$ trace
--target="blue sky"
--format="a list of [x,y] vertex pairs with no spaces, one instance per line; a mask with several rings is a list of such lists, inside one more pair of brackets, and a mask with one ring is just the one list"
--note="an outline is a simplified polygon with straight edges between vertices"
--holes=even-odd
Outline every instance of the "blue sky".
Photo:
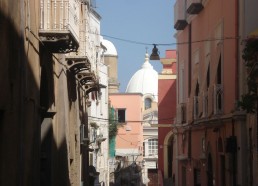
[[[140,69],[144,61],[146,48],[150,56],[153,46],[150,44],[162,44],[157,46],[160,52],[160,57],[164,57],[166,49],[175,49],[176,45],[161,45],[164,44],[172,44],[176,42],[174,36],[175,31],[173,27],[174,21],[174,17],[173,13],[175,0],[96,0],[96,10],[101,16],[101,35],[104,35],[104,38],[112,42],[116,48],[118,53],[118,80],[120,83],[120,92],[124,92],[130,79],[135,72]],[[161,71],[161,65],[159,61],[150,61],[158,73]],[[136,44],[139,42],[145,44]],[[120,38],[116,39],[110,37]],[[122,40],[129,40],[127,42]]]

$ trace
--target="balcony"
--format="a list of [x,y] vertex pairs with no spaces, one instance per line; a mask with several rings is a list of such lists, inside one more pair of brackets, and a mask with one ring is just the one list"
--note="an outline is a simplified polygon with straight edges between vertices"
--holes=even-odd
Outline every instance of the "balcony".
[[65,53],[74,52],[78,50],[79,44],[79,18],[80,2],[73,0],[40,0],[40,24],[39,35],[40,39],[47,48],[53,53]]
[[100,84],[99,85],[99,80],[96,76],[95,73],[91,72],[87,72],[83,73],[82,72],[77,75],[77,79],[78,79],[80,83],[83,87],[85,91],[85,92],[87,96],[90,92],[94,92],[94,93],[93,97],[96,98],[100,95],[99,94],[100,88],[102,88]]
[[[100,96],[100,90],[101,88],[105,88],[105,86],[100,84],[99,82],[99,78],[97,77],[96,73],[91,70],[91,65],[87,56],[79,56],[67,55],[66,58],[67,63],[69,70],[76,78],[80,84],[80,85],[85,91],[85,92],[87,96],[90,92],[94,92],[94,97],[96,97]],[[88,106],[92,105],[91,104],[90,101]]]
[[174,6],[174,28],[177,30],[184,30],[184,29],[187,25],[188,24],[186,20],[186,16],[185,5],[184,1],[177,0],[177,1]]
[[198,14],[202,11],[203,7],[202,0],[187,0],[187,13],[190,14]]

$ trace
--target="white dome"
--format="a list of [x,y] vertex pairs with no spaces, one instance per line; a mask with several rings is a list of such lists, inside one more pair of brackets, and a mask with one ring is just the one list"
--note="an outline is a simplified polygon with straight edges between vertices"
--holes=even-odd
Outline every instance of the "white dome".
[[129,93],[141,93],[144,95],[151,95],[154,97],[154,101],[158,101],[157,97],[158,93],[158,75],[157,71],[154,70],[152,65],[149,62],[149,57],[147,53],[146,53],[145,57],[145,61],[143,65],[142,64],[142,68],[135,73],[130,80],[127,86],[126,92]]
[[102,43],[107,49],[107,51],[105,51],[104,55],[110,55],[117,56],[117,51],[115,47],[112,42],[111,42],[107,40],[103,39],[102,42]]

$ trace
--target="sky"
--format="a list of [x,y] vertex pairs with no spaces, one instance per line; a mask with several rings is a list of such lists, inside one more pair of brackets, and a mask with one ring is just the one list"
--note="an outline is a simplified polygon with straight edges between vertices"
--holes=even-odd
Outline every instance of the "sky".
[[[174,23],[174,6],[175,0],[96,0],[96,10],[102,18],[100,23],[101,31],[103,38],[112,42],[116,48],[118,55],[118,80],[120,84],[119,92],[125,92],[128,83],[130,79],[137,70],[139,70],[144,62],[146,49],[149,55],[152,53],[153,44],[157,44],[160,54],[160,58],[165,57],[165,50],[176,48],[174,35],[175,31],[173,27]],[[156,71],[160,74],[162,67],[160,61],[150,61]]]

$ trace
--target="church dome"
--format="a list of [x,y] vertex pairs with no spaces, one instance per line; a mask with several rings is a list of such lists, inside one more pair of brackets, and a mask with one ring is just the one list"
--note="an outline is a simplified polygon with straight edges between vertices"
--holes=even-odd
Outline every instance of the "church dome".
[[102,43],[106,48],[107,49],[104,54],[105,55],[117,56],[117,51],[115,47],[112,42],[111,42],[107,40],[103,39],[102,42]]
[[154,70],[152,65],[149,62],[149,55],[146,53],[145,57],[145,61],[142,66],[142,68],[135,73],[130,80],[127,86],[126,92],[129,93],[142,93],[144,96],[148,95],[154,98],[154,101],[158,101],[158,96],[157,98],[158,90],[158,75],[157,71]]

